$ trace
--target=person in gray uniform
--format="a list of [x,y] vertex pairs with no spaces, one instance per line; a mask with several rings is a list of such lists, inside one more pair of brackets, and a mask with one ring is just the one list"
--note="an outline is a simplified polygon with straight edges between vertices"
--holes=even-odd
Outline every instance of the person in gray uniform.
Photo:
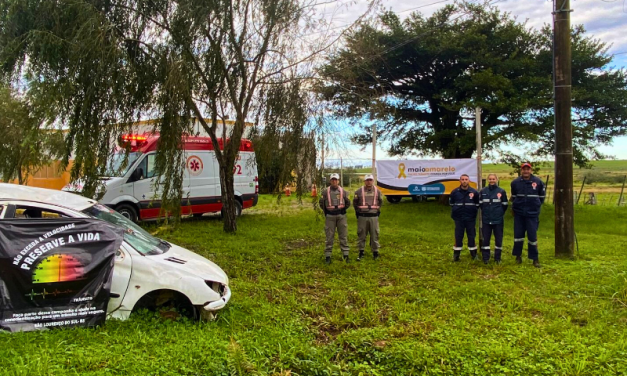
[[346,211],[350,206],[350,201],[346,192],[339,184],[339,176],[336,172],[330,175],[331,186],[323,190],[319,203],[325,214],[325,232],[326,236],[325,257],[325,263],[331,264],[331,258],[335,232],[337,231],[341,250],[343,254],[344,261],[349,262],[349,247],[347,237],[348,233],[347,224]]
[[370,236],[370,245],[375,261],[379,256],[379,225],[378,218],[380,214],[380,208],[383,203],[383,198],[381,193],[374,184],[374,180],[373,175],[365,175],[365,185],[355,191],[353,203],[355,209],[358,222],[358,243],[359,255],[357,259],[359,261],[364,257],[366,240],[368,233]]

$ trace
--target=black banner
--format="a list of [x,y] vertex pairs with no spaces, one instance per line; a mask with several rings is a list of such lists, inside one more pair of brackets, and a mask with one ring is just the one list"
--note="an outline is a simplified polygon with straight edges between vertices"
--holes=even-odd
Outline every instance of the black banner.
[[96,219],[76,218],[55,219],[22,219],[0,220],[0,330],[25,331],[57,327],[94,326],[104,323],[108,303],[115,255],[123,240],[123,230]]

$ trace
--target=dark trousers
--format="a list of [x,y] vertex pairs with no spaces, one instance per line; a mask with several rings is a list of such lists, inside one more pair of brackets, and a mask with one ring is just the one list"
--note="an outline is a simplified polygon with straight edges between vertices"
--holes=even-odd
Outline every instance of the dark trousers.
[[504,223],[494,224],[482,223],[482,231],[483,241],[481,249],[482,253],[482,257],[484,261],[489,261],[490,257],[490,249],[491,251],[490,243],[492,234],[494,235],[495,243],[495,248],[494,257],[495,261],[501,261],[503,234]]
[[538,260],[538,250],[537,243],[538,245],[537,233],[539,222],[539,217],[527,217],[518,215],[514,215],[514,245],[512,254],[515,256],[522,256],[523,245],[525,238],[525,234],[527,235],[528,243],[528,258],[532,260]]
[[461,221],[455,220],[455,239],[454,254],[457,258],[463,248],[463,244],[464,234],[466,234],[468,238],[468,248],[470,252],[472,257],[475,257],[477,252],[477,248],[475,240],[476,238],[476,220],[471,220]]

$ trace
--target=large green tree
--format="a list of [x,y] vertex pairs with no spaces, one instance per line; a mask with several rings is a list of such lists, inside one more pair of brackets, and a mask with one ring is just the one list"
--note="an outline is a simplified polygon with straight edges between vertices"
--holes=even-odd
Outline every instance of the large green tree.
[[[216,149],[225,215],[224,230],[230,232],[236,231],[233,171],[246,121],[263,117],[269,88],[287,85],[306,74],[307,69],[302,66],[324,47],[304,45],[301,32],[309,32],[315,3],[305,0],[59,0],[5,0],[0,3],[0,61],[5,78],[17,83],[27,82],[30,94],[53,116],[68,127],[67,151],[75,150],[76,158],[71,173],[73,179],[82,178],[87,195],[95,193],[113,147],[110,141],[126,129],[111,124],[129,124],[144,117],[157,117],[161,119],[155,127],[161,136],[156,165],[163,209],[178,214],[182,195],[182,176],[183,156],[179,147],[182,135],[191,131],[191,118],[195,117],[217,146],[222,136],[225,145],[223,150]],[[234,119],[235,126],[222,130],[223,119]],[[287,109],[275,108],[287,117],[297,112]]]
[[[346,38],[345,47],[331,56],[320,71],[323,80],[318,89],[336,116],[351,119],[356,125],[365,120],[376,120],[378,134],[391,145],[389,152],[394,155],[427,155],[448,158],[471,157],[475,149],[474,108],[482,107],[483,137],[484,147],[495,155],[503,145],[523,146],[528,155],[537,158],[552,155],[554,148],[554,130],[552,84],[552,34],[548,27],[538,30],[532,29],[493,7],[485,7],[467,3],[446,6],[427,18],[416,12],[403,21],[392,12],[384,13],[375,24],[364,25]],[[573,119],[576,163],[583,164],[588,158],[597,156],[596,147],[627,131],[627,78],[624,70],[608,69],[612,58],[607,53],[607,45],[586,35],[582,26],[573,29]],[[355,139],[364,145],[371,140],[371,126],[362,126],[362,132]]]

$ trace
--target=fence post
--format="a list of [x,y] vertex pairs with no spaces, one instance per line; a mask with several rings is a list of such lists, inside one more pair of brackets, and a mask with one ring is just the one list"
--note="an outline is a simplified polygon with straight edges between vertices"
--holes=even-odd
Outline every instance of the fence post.
[[625,175],[621,191],[618,202],[617,206],[618,205],[619,207],[621,204],[622,199],[625,186],[625,183],[627,179],[627,175]]
[[577,197],[577,201],[576,203],[577,205],[580,199],[581,195],[582,194],[586,179],[585,175],[583,180],[581,188]]

